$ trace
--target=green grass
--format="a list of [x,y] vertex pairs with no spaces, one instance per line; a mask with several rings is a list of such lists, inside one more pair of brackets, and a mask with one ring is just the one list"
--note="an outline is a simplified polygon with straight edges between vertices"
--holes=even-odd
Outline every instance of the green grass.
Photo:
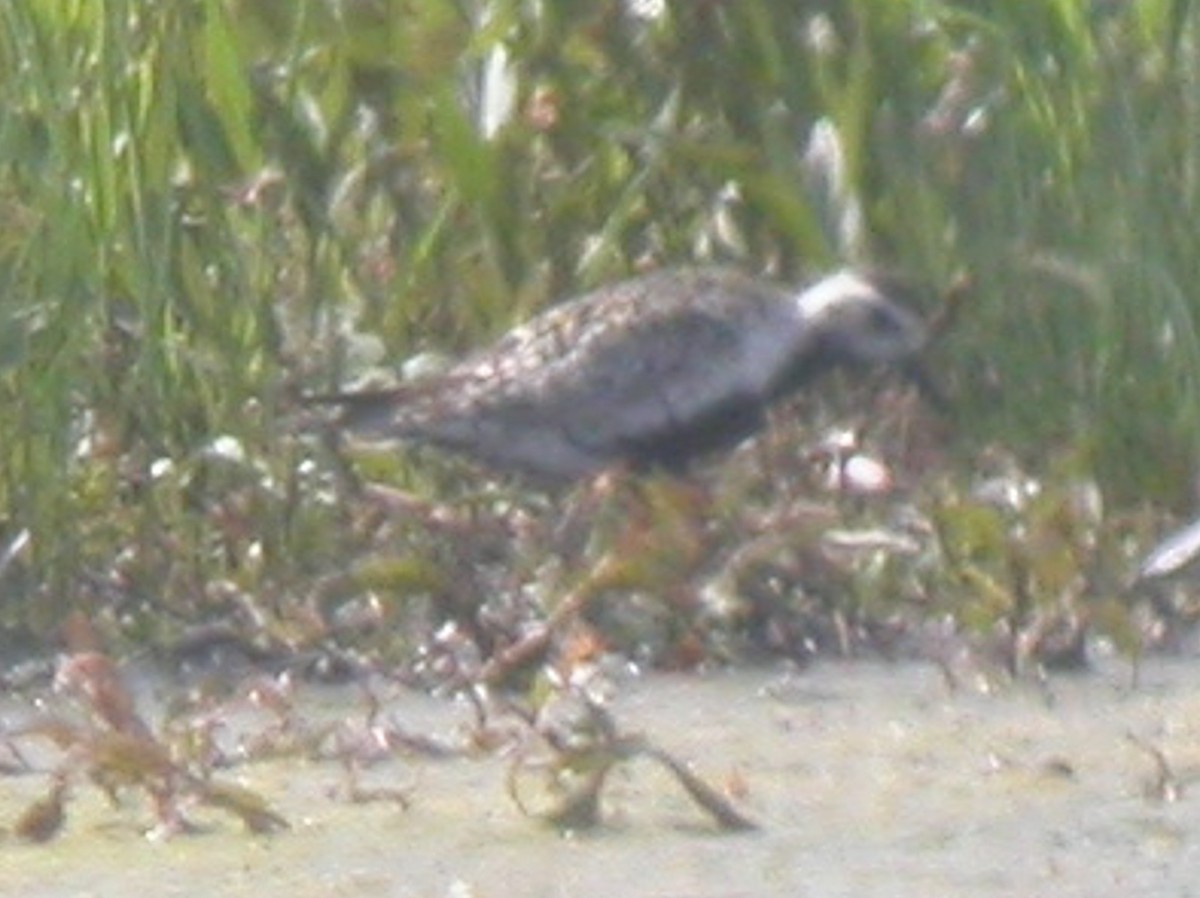
[[[30,531],[31,547],[0,579],[0,615],[7,626],[43,634],[77,607],[128,628],[147,609],[197,616],[211,602],[279,603],[334,566],[352,541],[318,482],[295,472],[299,449],[285,437],[297,389],[326,387],[358,371],[358,351],[375,337],[393,362],[426,348],[463,350],[559,297],[647,265],[713,258],[791,278],[846,257],[897,268],[940,289],[965,270],[975,286],[933,362],[958,407],[954,454],[968,470],[981,447],[1001,443],[1038,470],[1040,459],[1079,454],[1117,504],[1162,503],[1186,511],[1200,444],[1200,342],[1197,337],[1200,36],[1189,0],[1015,3],[849,0],[817,6],[761,0],[669,2],[664,17],[638,21],[617,2],[535,4],[493,0],[485,18],[466,0],[84,2],[45,0],[0,7],[0,430],[0,537]],[[862,247],[840,247],[806,185],[801,156],[810,127],[822,117],[836,125],[867,224]],[[515,75],[514,114],[494,135],[483,134],[472,84],[501,44]],[[236,439],[245,461],[205,451],[220,434]]]

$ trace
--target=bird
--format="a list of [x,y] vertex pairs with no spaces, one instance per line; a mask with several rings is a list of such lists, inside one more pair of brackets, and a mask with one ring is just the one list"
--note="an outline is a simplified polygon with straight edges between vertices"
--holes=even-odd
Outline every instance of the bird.
[[335,425],[357,439],[425,444],[467,456],[488,467],[548,481],[571,482],[622,464],[636,470],[682,471],[697,458],[735,446],[764,426],[769,407],[833,368],[904,364],[916,358],[928,338],[922,320],[904,304],[903,290],[885,277],[842,268],[796,289],[725,267],[667,268],[610,284],[554,305],[443,372],[394,387],[309,396],[313,403],[340,407]]

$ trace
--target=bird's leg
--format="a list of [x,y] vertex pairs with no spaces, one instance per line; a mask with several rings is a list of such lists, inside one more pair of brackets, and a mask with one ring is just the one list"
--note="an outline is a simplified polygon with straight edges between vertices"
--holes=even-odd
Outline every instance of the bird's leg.
[[568,521],[559,528],[560,541],[565,531],[587,530],[593,552],[582,546],[566,565],[567,569],[584,569],[577,582],[557,598],[543,623],[525,634],[523,638],[494,654],[479,673],[478,682],[491,686],[505,681],[517,671],[545,657],[555,641],[577,623],[597,598],[615,591],[645,591],[668,595],[688,583],[689,576],[706,556],[706,527],[711,499],[703,488],[673,476],[639,474],[619,468],[603,472],[584,485],[567,510]]

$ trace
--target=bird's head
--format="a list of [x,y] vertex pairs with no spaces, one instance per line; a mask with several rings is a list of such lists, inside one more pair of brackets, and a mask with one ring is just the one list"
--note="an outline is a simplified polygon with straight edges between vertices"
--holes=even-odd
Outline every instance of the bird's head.
[[813,342],[809,345],[830,363],[860,365],[903,362],[918,353],[925,344],[928,332],[920,319],[896,300],[903,289],[880,279],[845,270],[818,281],[803,291],[797,299],[805,337]]

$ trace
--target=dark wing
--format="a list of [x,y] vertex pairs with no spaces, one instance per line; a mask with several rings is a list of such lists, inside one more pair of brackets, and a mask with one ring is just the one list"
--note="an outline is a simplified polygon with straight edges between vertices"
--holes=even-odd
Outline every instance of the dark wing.
[[510,420],[552,432],[582,453],[607,461],[629,456],[656,456],[658,445],[676,442],[679,437],[741,408],[758,410],[763,392],[757,377],[747,369],[747,335],[732,321],[703,310],[676,311],[672,316],[647,319],[624,331],[599,334],[579,345],[557,364],[559,371],[547,370],[539,383],[495,409]]

